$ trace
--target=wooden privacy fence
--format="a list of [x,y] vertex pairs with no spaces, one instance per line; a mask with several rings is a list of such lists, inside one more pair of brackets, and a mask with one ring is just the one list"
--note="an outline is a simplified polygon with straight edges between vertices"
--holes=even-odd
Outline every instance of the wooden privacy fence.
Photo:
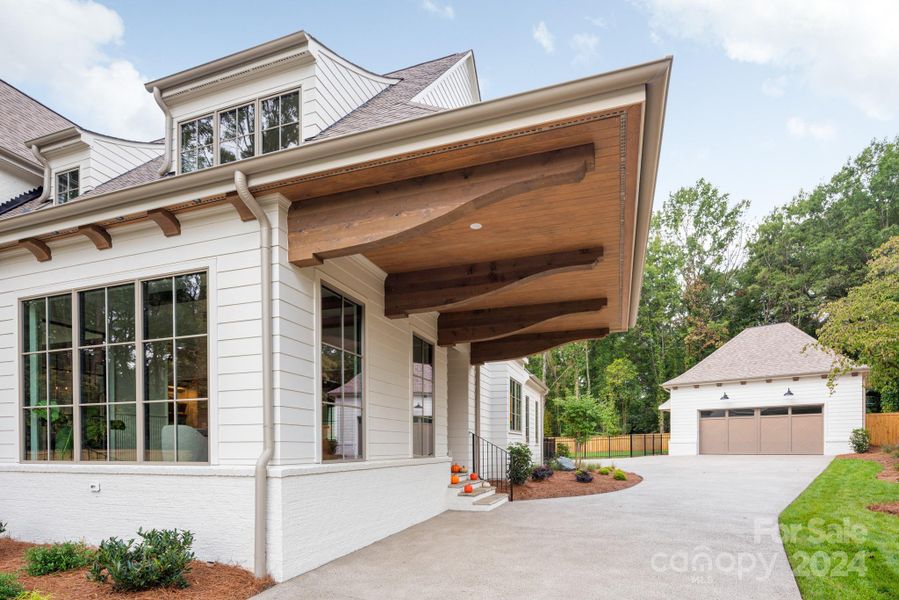
[[872,445],[899,444],[899,413],[895,412],[893,413],[870,413],[866,415],[866,425]]
[[[670,434],[651,433],[641,434],[636,433],[627,435],[611,436],[592,436],[579,451],[581,455],[587,458],[608,458],[662,454],[667,454]],[[557,455],[559,443],[567,445],[573,457],[576,449],[575,439],[566,437],[552,437],[544,439],[544,458],[551,458]]]

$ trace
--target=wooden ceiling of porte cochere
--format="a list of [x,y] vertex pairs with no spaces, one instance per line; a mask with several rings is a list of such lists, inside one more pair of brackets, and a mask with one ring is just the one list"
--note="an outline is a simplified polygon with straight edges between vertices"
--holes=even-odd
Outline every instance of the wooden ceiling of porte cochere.
[[278,191],[292,201],[288,216],[289,258],[296,266],[311,266],[336,257],[362,254],[388,274],[385,283],[385,314],[394,319],[422,312],[439,312],[439,345],[470,343],[472,363],[521,357],[571,341],[601,337],[628,328],[633,266],[639,156],[642,131],[642,105],[637,104],[517,131],[407,155],[280,186]]

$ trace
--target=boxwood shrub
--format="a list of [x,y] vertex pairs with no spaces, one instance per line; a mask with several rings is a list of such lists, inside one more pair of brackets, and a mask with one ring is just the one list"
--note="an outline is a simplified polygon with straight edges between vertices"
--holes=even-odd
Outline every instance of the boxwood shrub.
[[851,433],[849,442],[855,453],[867,453],[870,447],[870,439],[867,430],[862,428],[856,428]]
[[89,565],[93,558],[93,551],[86,547],[83,543],[69,541],[48,546],[35,546],[28,549],[25,554],[26,566],[27,573],[32,576],[39,576],[80,568]]
[[135,544],[134,538],[126,541],[114,537],[103,541],[100,545],[93,564],[88,575],[89,579],[102,583],[111,580],[114,591],[137,591],[161,587],[185,588],[189,585],[184,575],[190,571],[190,562],[196,557],[192,551],[193,536],[190,531],[176,529],[143,531],[139,528],[138,535],[142,540]]
[[627,476],[625,472],[619,469],[614,470],[613,478],[616,480],[627,480]]
[[17,597],[24,592],[24,587],[19,583],[15,574],[11,573],[0,573],[0,600],[9,600]]

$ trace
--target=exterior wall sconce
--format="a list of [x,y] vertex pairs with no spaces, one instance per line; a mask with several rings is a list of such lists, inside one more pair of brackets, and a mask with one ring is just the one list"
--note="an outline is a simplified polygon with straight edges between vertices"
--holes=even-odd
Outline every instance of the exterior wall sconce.
[[721,396],[720,400],[724,401],[725,400],[729,400],[729,398],[725,391],[725,393]]
[[787,391],[784,394],[785,397],[791,397],[794,395],[791,391],[789,387],[788,387]]

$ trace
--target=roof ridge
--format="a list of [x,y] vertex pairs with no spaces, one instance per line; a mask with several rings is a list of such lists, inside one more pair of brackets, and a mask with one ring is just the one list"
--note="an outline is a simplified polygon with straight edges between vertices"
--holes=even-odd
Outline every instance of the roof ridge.
[[389,77],[397,77],[397,73],[419,67],[428,64],[444,60],[451,57],[464,55],[473,52],[471,49],[460,52],[452,53],[447,55],[429,60],[424,61],[395,70],[387,73],[383,73],[382,76]]

